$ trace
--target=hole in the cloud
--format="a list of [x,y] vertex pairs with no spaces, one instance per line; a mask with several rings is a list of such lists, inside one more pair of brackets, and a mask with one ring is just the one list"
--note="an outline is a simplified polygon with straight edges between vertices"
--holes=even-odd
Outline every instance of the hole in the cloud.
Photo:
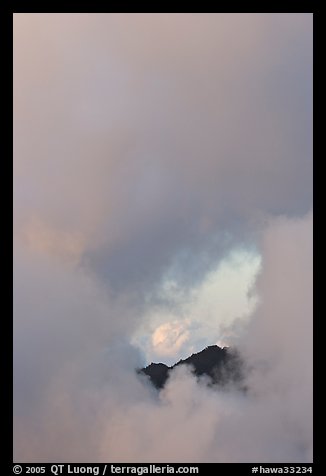
[[143,323],[134,336],[134,343],[144,351],[146,358],[149,362],[163,360],[168,363],[172,363],[204,348],[209,345],[216,344],[221,347],[228,346],[240,327],[249,319],[257,304],[258,300],[257,296],[253,290],[253,286],[261,265],[261,256],[256,252],[242,248],[235,248],[218,263],[214,270],[208,273],[200,284],[190,289],[186,289],[177,282],[170,279],[164,281],[161,288],[162,302],[168,304],[154,304],[149,307],[144,317]]

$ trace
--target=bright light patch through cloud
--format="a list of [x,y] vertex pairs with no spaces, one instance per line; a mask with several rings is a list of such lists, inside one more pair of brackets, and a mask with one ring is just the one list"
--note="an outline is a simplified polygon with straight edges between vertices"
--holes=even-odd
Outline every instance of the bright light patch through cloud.
[[261,258],[257,253],[238,247],[229,253],[212,272],[208,273],[200,285],[188,291],[184,289],[175,281],[165,281],[161,290],[161,296],[167,304],[153,305],[145,316],[145,324],[138,331],[134,337],[134,341],[145,353],[148,361],[163,360],[168,363],[173,363],[178,359],[186,357],[192,352],[200,351],[204,346],[213,344],[228,345],[237,334],[237,327],[244,324],[256,307],[258,299],[256,295],[251,291],[261,264]]
[[191,324],[190,320],[181,321],[175,320],[177,321],[168,322],[163,324],[156,329],[152,334],[151,343],[156,353],[161,355],[174,357],[174,356],[190,338],[190,332],[188,328],[189,324]]

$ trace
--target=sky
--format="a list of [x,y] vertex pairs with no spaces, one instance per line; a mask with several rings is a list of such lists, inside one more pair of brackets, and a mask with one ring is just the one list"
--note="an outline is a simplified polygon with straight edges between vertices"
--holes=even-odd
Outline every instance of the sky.
[[[112,460],[126,462],[312,462],[312,229],[313,225],[312,180],[312,14],[15,14],[13,19],[14,139],[14,264],[14,459],[18,462],[92,462]],[[237,347],[248,365],[246,396],[235,389],[212,389],[197,381],[187,368],[176,369],[160,394],[134,372],[152,361],[171,364],[212,344]]]

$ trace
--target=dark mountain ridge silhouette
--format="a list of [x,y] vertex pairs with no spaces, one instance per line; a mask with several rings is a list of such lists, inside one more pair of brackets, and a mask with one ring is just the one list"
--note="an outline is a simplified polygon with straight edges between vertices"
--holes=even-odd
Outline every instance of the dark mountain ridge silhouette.
[[228,347],[221,348],[216,345],[211,345],[199,352],[194,354],[187,358],[179,361],[170,367],[162,363],[152,363],[146,367],[139,370],[138,372],[147,375],[154,386],[159,389],[163,388],[167,380],[172,369],[181,365],[190,365],[193,373],[196,377],[207,376],[210,384],[225,385],[229,383],[239,383],[243,378],[243,363],[237,351]]

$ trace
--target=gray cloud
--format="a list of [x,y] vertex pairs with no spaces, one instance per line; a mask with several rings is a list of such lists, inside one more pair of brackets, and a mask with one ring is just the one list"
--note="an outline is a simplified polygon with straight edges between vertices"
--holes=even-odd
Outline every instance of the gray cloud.
[[[83,262],[115,288],[142,284],[145,289],[182,253],[188,253],[180,268],[198,269],[199,277],[204,273],[213,255],[217,260],[225,250],[224,233],[228,234],[230,241],[251,241],[247,236],[264,214],[300,215],[310,210],[312,197],[311,143],[312,111],[312,15],[224,15],[19,15],[15,16],[14,86],[15,90],[15,219],[19,229],[35,216],[55,229],[81,233],[85,238]],[[201,253],[203,260],[192,260],[191,255]],[[212,251],[207,259],[203,250],[209,247]]]
[[[162,14],[116,15],[14,14],[14,456],[17,461],[226,461],[303,462],[312,460],[311,411],[311,315],[311,256],[312,198],[312,14]],[[248,378],[249,395],[208,390],[183,370],[173,376],[161,397],[134,373],[134,368],[145,364],[143,354],[129,343],[147,311],[158,297],[155,293],[169,272],[182,288],[195,288],[230,250],[238,246],[256,248],[262,255],[262,271],[255,288],[262,302],[249,324],[242,329],[237,343],[252,370]],[[199,441],[189,435],[203,435]]]
[[[262,239],[263,269],[257,281],[261,304],[238,344],[251,371],[247,380],[249,390],[246,395],[208,389],[183,370],[176,372],[160,397],[134,373],[134,369],[143,364],[141,356],[117,331],[120,316],[126,324],[125,308],[120,304],[121,315],[117,317],[107,316],[103,326],[102,301],[97,293],[89,293],[79,282],[76,296],[71,285],[67,294],[67,277],[59,287],[57,277],[51,272],[52,286],[41,286],[43,301],[29,290],[32,307],[36,301],[38,308],[33,314],[36,324],[31,321],[31,309],[24,307],[24,312],[15,312],[15,343],[16,355],[15,386],[15,457],[21,461],[72,461],[105,461],[111,459],[127,462],[155,461],[272,462],[312,462],[312,215],[300,220],[278,219],[271,222]],[[54,286],[58,310],[50,299]],[[29,401],[29,389],[34,391],[33,402]],[[41,276],[32,281],[39,287]],[[70,325],[68,320],[74,316],[77,322]],[[15,299],[26,305],[19,294]]]

